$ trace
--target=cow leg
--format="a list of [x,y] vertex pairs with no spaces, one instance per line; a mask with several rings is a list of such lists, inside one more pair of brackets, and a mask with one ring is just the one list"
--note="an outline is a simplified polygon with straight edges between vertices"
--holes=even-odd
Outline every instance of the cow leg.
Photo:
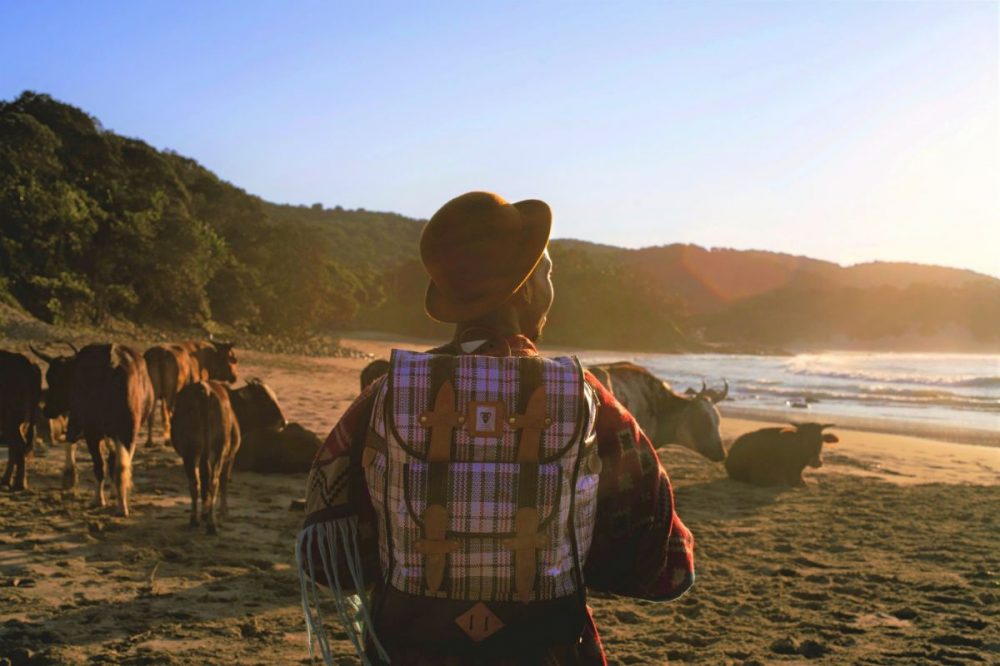
[[193,457],[185,457],[184,462],[185,471],[189,484],[189,489],[191,500],[191,512],[189,524],[192,528],[199,526],[198,503],[199,496],[201,492],[200,483],[200,477],[198,465]]
[[102,449],[102,441],[100,437],[87,437],[87,447],[92,459],[96,484],[95,495],[91,505],[98,507],[104,507],[107,503],[104,486],[106,473],[104,456]]
[[129,445],[115,438],[114,476],[118,500],[118,511],[121,516],[127,518],[129,514],[128,496],[132,486],[132,450]]
[[221,472],[219,476],[219,491],[220,505],[219,512],[222,517],[228,517],[229,513],[228,506],[228,487],[231,475],[233,464],[233,460],[231,456],[222,466]]
[[8,460],[2,479],[0,482],[0,486],[6,488],[10,487],[10,483],[14,468],[15,455],[13,443],[8,442],[7,446],[8,448]]
[[155,397],[153,401],[154,407],[149,413],[147,420],[147,435],[146,446],[150,448],[153,444],[153,435],[155,416],[156,412],[155,407],[156,400]]
[[169,447],[172,443],[172,439],[171,420],[175,405],[176,395],[172,398],[164,398],[161,404],[164,434],[164,445]]
[[216,506],[216,497],[219,485],[219,475],[221,467],[217,460],[203,460],[201,465],[202,485],[202,517],[206,525],[207,534],[217,534]]
[[62,488],[65,490],[72,490],[75,494],[79,481],[79,474],[76,462],[76,442],[68,442],[66,444],[66,454],[64,468],[62,475]]
[[14,463],[15,463],[13,491],[23,491],[28,489],[27,478],[27,472],[28,446],[25,444],[21,444],[11,450],[15,453]]
[[91,436],[87,438],[87,449],[90,453],[90,458],[94,464],[94,480],[95,482],[93,506],[107,506],[108,501],[104,494],[104,479],[106,475],[106,471],[104,465],[104,452],[101,448],[101,438]]

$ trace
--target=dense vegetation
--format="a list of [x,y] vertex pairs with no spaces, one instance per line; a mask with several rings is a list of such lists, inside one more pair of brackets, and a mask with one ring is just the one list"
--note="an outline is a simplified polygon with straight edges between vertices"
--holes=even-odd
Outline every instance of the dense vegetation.
[[[111,316],[160,326],[199,326],[211,321],[237,328],[290,333],[348,324],[361,308],[376,304],[382,295],[372,271],[347,269],[333,251],[339,236],[312,224],[289,224],[272,215],[273,207],[221,180],[192,160],[104,130],[95,118],[41,94],[25,93],[11,103],[0,103],[0,298],[18,304],[47,322],[101,321]],[[356,256],[364,258],[364,237],[355,246]],[[354,223],[365,223],[370,215],[360,213]]]
[[[425,318],[422,307],[426,278],[416,253],[421,223],[392,213],[269,204],[222,180],[192,160],[107,131],[84,111],[28,91],[12,102],[0,102],[0,301],[50,323],[101,325],[110,318],[162,328],[197,327],[291,336],[342,329],[375,329],[404,334],[439,337],[448,329]],[[832,263],[774,253],[711,250],[684,244],[632,250],[566,240],[552,243],[557,297],[546,333],[549,342],[591,347],[666,350],[696,349],[711,341],[766,345],[822,344],[846,338],[864,343],[906,334],[930,336],[946,328],[984,345],[1000,346],[1000,281],[966,271],[904,264],[868,264],[845,269]]]

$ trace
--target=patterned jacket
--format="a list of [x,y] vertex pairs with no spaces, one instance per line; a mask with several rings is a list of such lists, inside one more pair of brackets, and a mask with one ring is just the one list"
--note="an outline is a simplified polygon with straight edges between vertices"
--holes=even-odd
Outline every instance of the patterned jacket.
[[[599,476],[597,513],[592,543],[583,569],[587,588],[646,600],[665,601],[680,597],[694,582],[694,537],[676,513],[671,484],[653,446],[634,418],[594,376],[586,371],[585,378],[597,398],[596,437],[602,465]],[[361,467],[361,455],[374,399],[382,386],[382,378],[363,391],[337,423],[316,456],[308,483],[305,527],[348,519],[356,521],[359,562],[364,581],[381,580],[378,550],[377,520],[368,495]],[[604,655],[593,620],[589,618],[580,646],[555,646],[545,655],[539,655],[543,663],[572,664],[605,664]],[[311,578],[324,586],[328,582],[316,543],[304,543],[300,534],[299,546],[304,595]],[[392,663],[437,664],[454,663],[447,655],[405,654],[393,653]],[[516,336],[506,341],[512,355],[538,355],[536,347],[524,336]],[[346,567],[342,565],[338,586],[353,590]],[[431,351],[438,353],[454,353],[449,345]],[[475,353],[491,353],[490,349],[482,348]]]

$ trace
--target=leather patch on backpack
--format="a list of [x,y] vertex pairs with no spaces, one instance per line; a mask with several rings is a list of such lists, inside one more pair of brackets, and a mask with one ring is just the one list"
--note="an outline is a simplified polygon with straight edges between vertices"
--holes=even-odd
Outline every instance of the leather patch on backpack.
[[504,624],[496,614],[491,611],[485,603],[479,602],[467,611],[455,618],[455,622],[473,641],[478,642],[491,636],[504,627]]

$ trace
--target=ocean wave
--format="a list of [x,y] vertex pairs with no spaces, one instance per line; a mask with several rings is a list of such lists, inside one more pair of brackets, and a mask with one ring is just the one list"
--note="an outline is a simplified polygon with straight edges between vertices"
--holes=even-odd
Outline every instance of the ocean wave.
[[990,412],[1000,412],[1000,399],[989,396],[971,396],[952,393],[947,391],[930,389],[908,389],[882,386],[870,387],[860,387],[856,390],[831,391],[811,390],[804,387],[780,387],[750,384],[742,386],[732,392],[733,398],[737,400],[747,398],[759,400],[763,398],[772,398],[782,402],[788,400],[822,403],[827,402],[851,403],[863,405],[934,406],[957,409]]
[[936,386],[948,386],[958,388],[1000,388],[1000,376],[954,377],[933,377],[917,375],[893,374],[871,371],[849,370],[840,371],[836,370],[799,367],[800,368],[789,368],[790,373],[800,376],[816,377],[863,382],[900,384],[920,384]]

